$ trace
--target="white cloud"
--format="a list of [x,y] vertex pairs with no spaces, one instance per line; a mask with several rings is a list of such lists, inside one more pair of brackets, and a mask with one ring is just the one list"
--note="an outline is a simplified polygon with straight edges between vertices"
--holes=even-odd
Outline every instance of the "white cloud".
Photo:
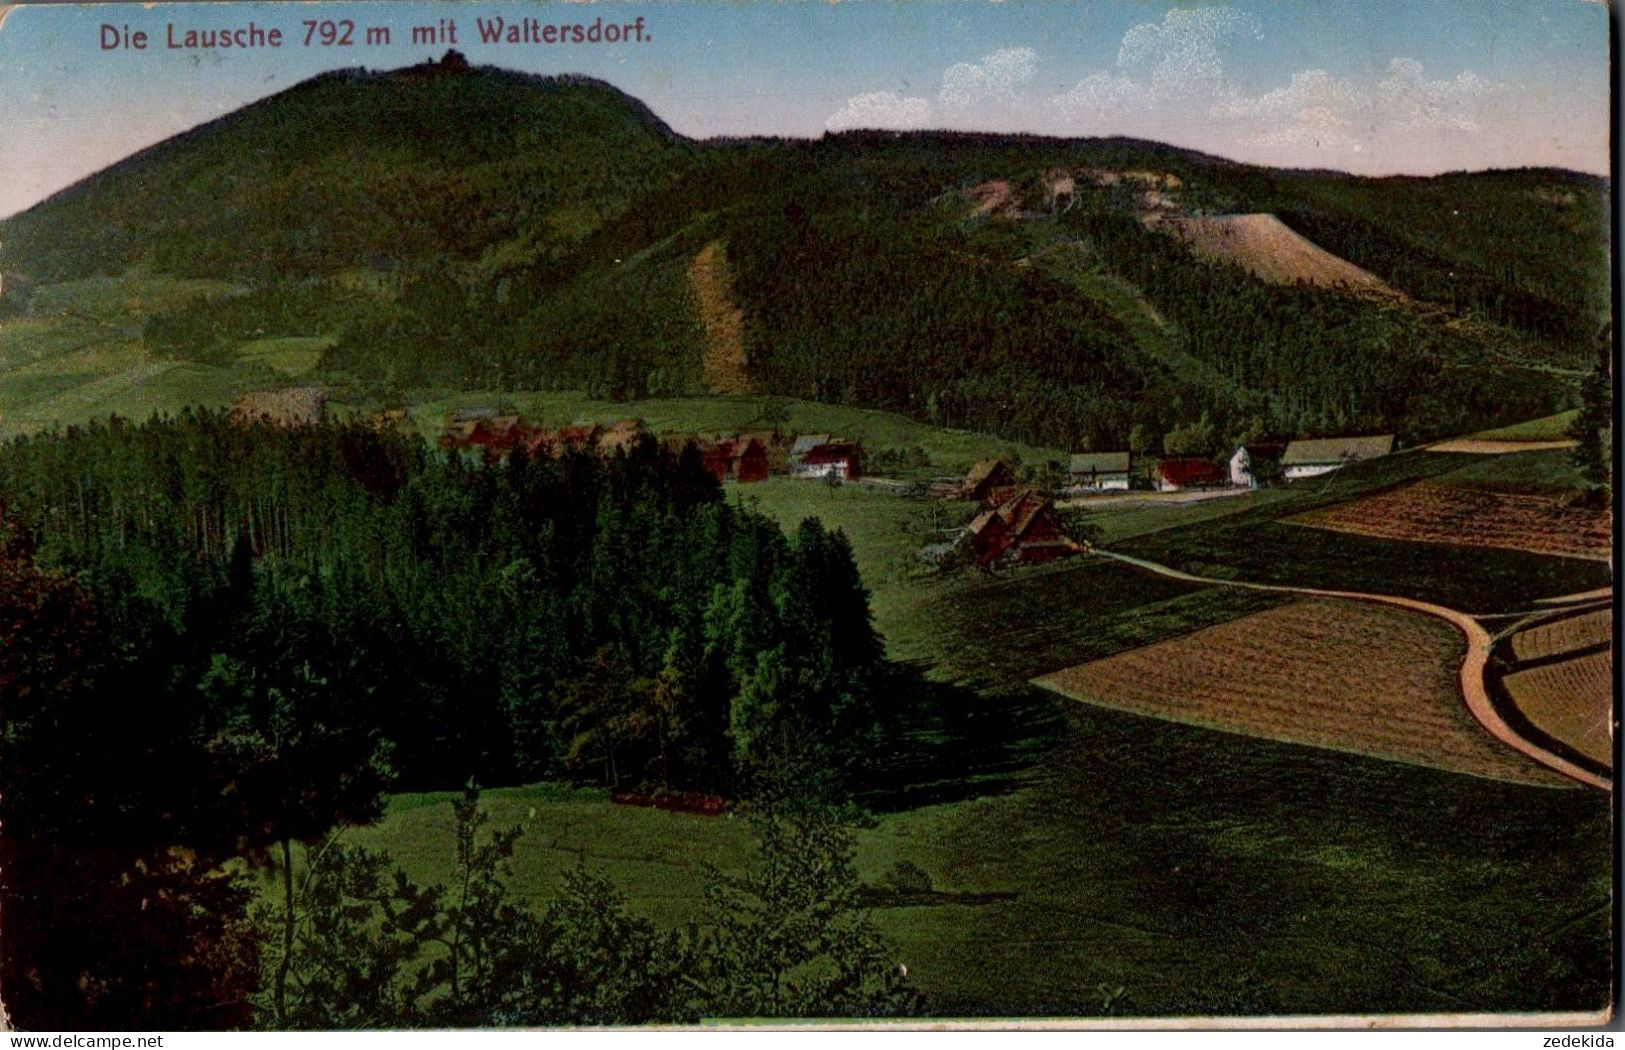
[[1004,48],[945,68],[935,100],[881,92],[854,96],[826,124],[830,130],[864,127],[913,130],[935,124],[969,130],[1029,130],[1061,135],[1133,134],[1254,161],[1289,166],[1334,166],[1367,171],[1387,157],[1423,157],[1436,148],[1459,157],[1499,149],[1479,128],[1502,128],[1515,121],[1522,92],[1465,70],[1448,79],[1430,80],[1421,62],[1402,56],[1369,74],[1337,75],[1320,68],[1300,69],[1284,84],[1249,94],[1230,80],[1225,67],[1229,45],[1265,36],[1255,16],[1226,6],[1168,10],[1159,20],[1135,24],[1121,38],[1116,67],[1092,71],[1059,93],[1038,92],[1038,54],[1030,47]]
[[1154,114],[1159,108],[1217,95],[1224,84],[1223,45],[1234,36],[1262,38],[1262,30],[1255,16],[1227,7],[1169,10],[1160,21],[1135,24],[1123,35],[1117,56],[1118,72],[1098,71],[1083,78],[1070,89],[1047,99],[1047,105],[1064,119],[1086,125],[1129,113]]
[[1324,70],[1312,69],[1296,72],[1288,85],[1251,98],[1232,91],[1216,101],[1211,110],[1212,117],[1254,129],[1242,139],[1252,145],[1313,147],[1319,149],[1358,150],[1361,144],[1354,125],[1369,113],[1370,96],[1351,82],[1335,78]]
[[1451,80],[1429,81],[1424,77],[1422,63],[1410,58],[1395,58],[1390,63],[1389,76],[1376,85],[1375,100],[1383,119],[1408,127],[1471,131],[1478,129],[1477,110],[1482,102],[1506,89],[1504,85],[1495,84],[1469,71],[1464,71]]
[[1469,71],[1449,80],[1427,81],[1420,63],[1405,57],[1391,61],[1386,79],[1364,86],[1317,69],[1296,72],[1289,85],[1252,97],[1229,91],[1216,100],[1210,111],[1216,121],[1228,122],[1245,145],[1304,147],[1319,156],[1329,151],[1362,152],[1375,141],[1408,131],[1471,133],[1477,130],[1479,104],[1509,90]]
[[855,129],[914,130],[926,127],[931,120],[932,108],[928,100],[918,97],[905,97],[889,91],[862,94],[850,97],[842,108],[826,121],[826,129],[833,132]]
[[1147,22],[1130,27],[1122,39],[1118,55],[1118,66],[1131,73],[1146,72],[1152,86],[1162,93],[1185,94],[1213,88],[1222,80],[1224,71],[1220,48],[1228,39],[1237,36],[1263,37],[1262,30],[1255,16],[1227,7],[1168,10],[1161,23]]
[[983,58],[980,63],[956,63],[944,71],[938,101],[946,110],[964,109],[990,101],[1006,101],[1013,98],[1016,89],[1030,82],[1036,75],[1038,60],[1036,52],[1029,46],[996,50]]
[[1086,123],[1123,114],[1145,99],[1143,88],[1130,78],[1106,72],[1096,72],[1082,79],[1066,92],[1049,97],[1045,103],[1064,119]]

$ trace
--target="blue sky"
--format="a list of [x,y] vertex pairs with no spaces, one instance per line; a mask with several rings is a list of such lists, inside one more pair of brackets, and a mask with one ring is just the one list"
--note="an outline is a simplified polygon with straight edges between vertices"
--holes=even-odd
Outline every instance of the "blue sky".
[[[1605,174],[1609,166],[1607,14],[1591,0],[1236,0],[1230,3],[1172,3],[1161,0],[871,0],[600,2],[386,3],[47,6],[14,8],[0,26],[0,215],[9,214],[138,149],[327,69],[360,65],[383,68],[413,63],[441,50],[409,43],[410,27],[450,16],[461,28],[458,46],[472,61],[544,73],[575,72],[601,77],[643,100],[678,131],[695,136],[760,133],[805,136],[858,126],[1019,131],[1061,135],[1132,134],[1266,165],[1327,167],[1373,174],[1549,164]],[[651,39],[645,44],[483,45],[473,38],[476,15],[560,22],[645,18]],[[196,52],[164,48],[165,29],[243,26],[251,20],[288,37],[280,50]],[[302,47],[304,18],[347,19],[392,30],[391,46]],[[147,31],[153,42],[144,52],[100,49],[103,23]]]

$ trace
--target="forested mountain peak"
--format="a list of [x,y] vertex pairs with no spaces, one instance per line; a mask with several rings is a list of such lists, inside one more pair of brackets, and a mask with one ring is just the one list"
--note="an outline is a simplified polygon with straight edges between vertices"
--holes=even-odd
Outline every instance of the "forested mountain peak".
[[643,104],[603,81],[474,67],[451,54],[404,69],[331,71],[141,152],[0,225],[1,311],[28,311],[31,288],[132,271],[228,282],[198,303],[142,313],[145,346],[157,356],[216,361],[247,340],[286,337],[325,342],[316,376],[392,396],[410,389],[572,389],[611,399],[710,393],[695,273],[708,274],[736,314],[744,384],[761,393],[887,409],[929,421],[1057,447],[1157,449],[1170,430],[1195,427],[1213,440],[1397,431],[1408,442],[1570,408],[1609,309],[1608,182],[1549,168],[1389,179],[1254,167],[1156,142],[943,132],[851,132],[814,139],[687,139]]

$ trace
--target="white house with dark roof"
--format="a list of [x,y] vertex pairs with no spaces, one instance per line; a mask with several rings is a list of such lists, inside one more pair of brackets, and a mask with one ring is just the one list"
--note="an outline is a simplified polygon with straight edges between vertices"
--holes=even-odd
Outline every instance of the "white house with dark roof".
[[1131,453],[1127,451],[1111,452],[1077,453],[1070,457],[1068,476],[1068,484],[1073,489],[1096,490],[1127,490],[1130,486]]
[[1388,455],[1393,450],[1395,435],[1384,435],[1300,440],[1290,442],[1281,458],[1282,476],[1288,481],[1317,476],[1333,471],[1349,463]]

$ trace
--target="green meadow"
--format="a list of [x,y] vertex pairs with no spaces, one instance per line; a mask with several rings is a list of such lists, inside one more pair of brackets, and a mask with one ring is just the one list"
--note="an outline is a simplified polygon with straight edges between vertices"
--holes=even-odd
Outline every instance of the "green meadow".
[[[1037,674],[1261,610],[1281,597],[1182,584],[1094,558],[1005,574],[940,576],[915,566],[912,553],[933,528],[931,502],[885,491],[777,479],[728,491],[788,527],[814,513],[850,537],[893,656],[928,670],[934,696],[897,698],[907,732],[898,753],[877,754],[857,858],[873,913],[937,1015],[1174,1015],[1595,1009],[1607,1000],[1610,891],[1608,799],[1594,791],[1535,788],[1178,725],[1056,700],[1026,685]],[[578,863],[603,870],[625,890],[639,912],[666,926],[700,919],[706,865],[734,871],[748,859],[748,829],[739,821],[615,805],[600,791],[537,784],[488,794],[493,826],[527,828],[515,857],[515,890],[538,902],[557,890],[563,872]],[[1098,512],[1107,533],[1177,552],[1248,517],[1261,537],[1274,517],[1340,494],[1326,489],[1273,492],[1188,508],[1200,517],[1183,525],[1133,509]],[[416,879],[444,879],[450,853],[450,795],[397,796],[380,826],[350,833],[397,856]],[[1446,466],[1418,456],[1409,465],[1355,468],[1335,487],[1352,494]],[[905,860],[930,875],[931,891],[898,896],[886,875]],[[1456,597],[1442,571],[1420,585]],[[1287,536],[1314,531],[1276,524]]]

